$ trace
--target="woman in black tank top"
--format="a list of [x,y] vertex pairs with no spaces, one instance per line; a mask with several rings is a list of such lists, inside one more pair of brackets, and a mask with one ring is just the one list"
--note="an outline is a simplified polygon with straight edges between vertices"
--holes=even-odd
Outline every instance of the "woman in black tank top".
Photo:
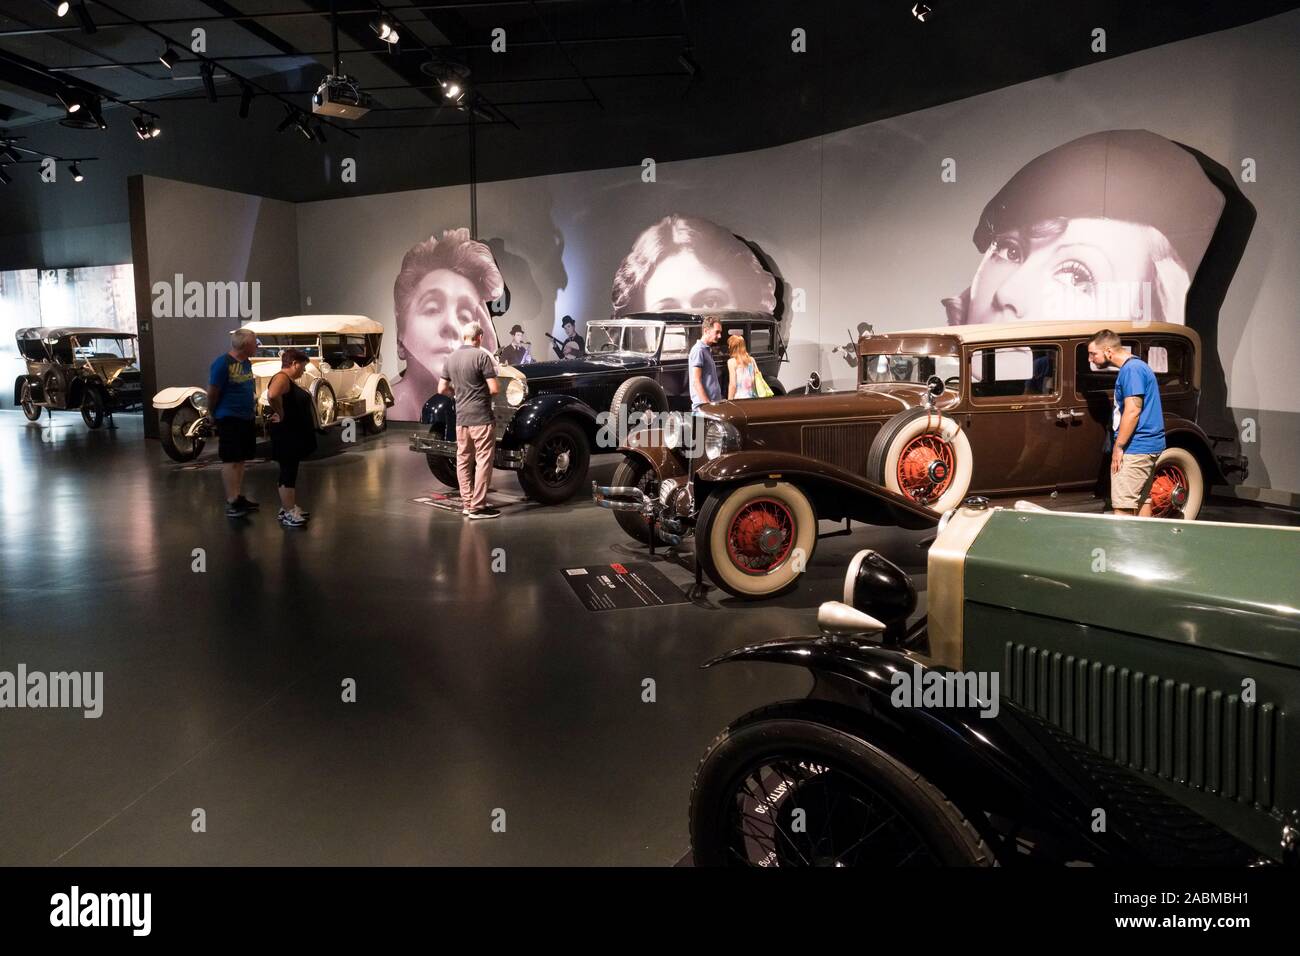
[[268,399],[272,412],[270,431],[273,458],[280,464],[279,493],[282,506],[278,518],[285,527],[300,527],[306,523],[307,515],[297,504],[296,487],[299,462],[314,451],[316,446],[315,427],[311,395],[295,383],[303,376],[308,360],[306,353],[298,349],[286,349],[282,354],[282,370],[273,377],[268,387]]

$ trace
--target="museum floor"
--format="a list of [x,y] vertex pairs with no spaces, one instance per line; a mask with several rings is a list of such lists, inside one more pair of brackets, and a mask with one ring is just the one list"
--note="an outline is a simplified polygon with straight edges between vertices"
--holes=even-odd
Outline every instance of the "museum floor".
[[[140,416],[119,415],[117,432],[88,432],[76,414],[30,424],[16,411],[0,415],[0,669],[103,671],[103,716],[85,720],[80,711],[15,709],[0,713],[0,864],[675,864],[687,851],[687,802],[695,765],[713,735],[751,707],[804,693],[807,676],[770,665],[699,669],[709,656],[750,641],[812,631],[815,606],[838,595],[846,559],[869,542],[911,570],[924,570],[918,535],[870,528],[823,541],[799,590],[778,600],[744,606],[713,589],[704,604],[593,613],[585,610],[562,578],[561,567],[646,560],[605,513],[584,499],[558,509],[513,504],[499,520],[475,524],[413,500],[437,489],[421,457],[408,452],[402,427],[304,466],[301,491],[314,520],[306,531],[285,531],[274,521],[275,466],[255,465],[245,488],[264,510],[244,523],[223,517],[218,468],[176,466],[141,436]],[[1295,524],[1288,512],[1218,503],[1205,517]],[[666,560],[658,565],[675,583],[690,583],[688,568]],[[500,492],[518,495],[513,476],[497,474]],[[642,702],[643,679],[655,679],[656,702]],[[608,479],[616,459],[604,458],[592,477]],[[356,703],[341,700],[348,677],[356,681]],[[192,570],[196,548],[205,549],[206,572]],[[496,809],[505,809],[505,833],[491,829]],[[196,808],[204,810],[206,833],[191,828]]]

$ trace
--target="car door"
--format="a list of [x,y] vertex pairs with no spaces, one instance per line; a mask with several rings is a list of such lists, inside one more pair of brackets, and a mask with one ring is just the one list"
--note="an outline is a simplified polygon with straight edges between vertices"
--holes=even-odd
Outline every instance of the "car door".
[[700,337],[700,326],[694,323],[669,322],[665,325],[660,353],[660,367],[659,380],[669,399],[669,408],[679,410],[688,410],[690,406],[688,379],[688,361],[690,349]]
[[966,345],[962,374],[968,402],[962,419],[973,453],[972,492],[997,494],[1025,492],[1055,488],[1069,431],[1060,425],[1059,413],[1070,419],[1062,404],[1062,348],[1056,341],[1019,344]]

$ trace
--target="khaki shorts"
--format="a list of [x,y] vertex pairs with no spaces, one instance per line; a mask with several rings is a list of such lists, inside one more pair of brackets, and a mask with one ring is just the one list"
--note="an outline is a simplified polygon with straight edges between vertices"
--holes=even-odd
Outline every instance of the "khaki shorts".
[[1147,501],[1154,476],[1154,470],[1159,454],[1123,454],[1120,470],[1111,476],[1111,504],[1113,509],[1131,510],[1136,511]]

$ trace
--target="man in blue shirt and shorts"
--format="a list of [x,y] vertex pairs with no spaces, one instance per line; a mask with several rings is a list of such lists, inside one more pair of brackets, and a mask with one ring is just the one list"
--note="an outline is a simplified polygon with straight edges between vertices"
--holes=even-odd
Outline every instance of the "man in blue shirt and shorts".
[[207,395],[209,412],[215,423],[219,441],[219,457],[222,462],[222,476],[226,499],[226,516],[233,518],[243,517],[260,506],[242,495],[242,484],[246,462],[255,456],[256,442],[255,413],[255,384],[250,359],[256,354],[257,344],[256,334],[238,329],[232,336],[230,350],[213,361],[210,367]]
[[1089,361],[1096,367],[1114,367],[1119,370],[1115,386],[1112,424],[1111,501],[1114,514],[1149,516],[1153,513],[1149,497],[1157,460],[1166,448],[1162,407],[1157,379],[1149,366],[1122,346],[1119,336],[1111,330],[1103,330],[1091,339],[1088,346]]
[[722,331],[721,322],[717,317],[710,316],[703,319],[701,339],[694,344],[689,353],[689,383],[692,411],[697,411],[702,404],[720,401],[722,396],[716,364],[710,349],[719,340]]

